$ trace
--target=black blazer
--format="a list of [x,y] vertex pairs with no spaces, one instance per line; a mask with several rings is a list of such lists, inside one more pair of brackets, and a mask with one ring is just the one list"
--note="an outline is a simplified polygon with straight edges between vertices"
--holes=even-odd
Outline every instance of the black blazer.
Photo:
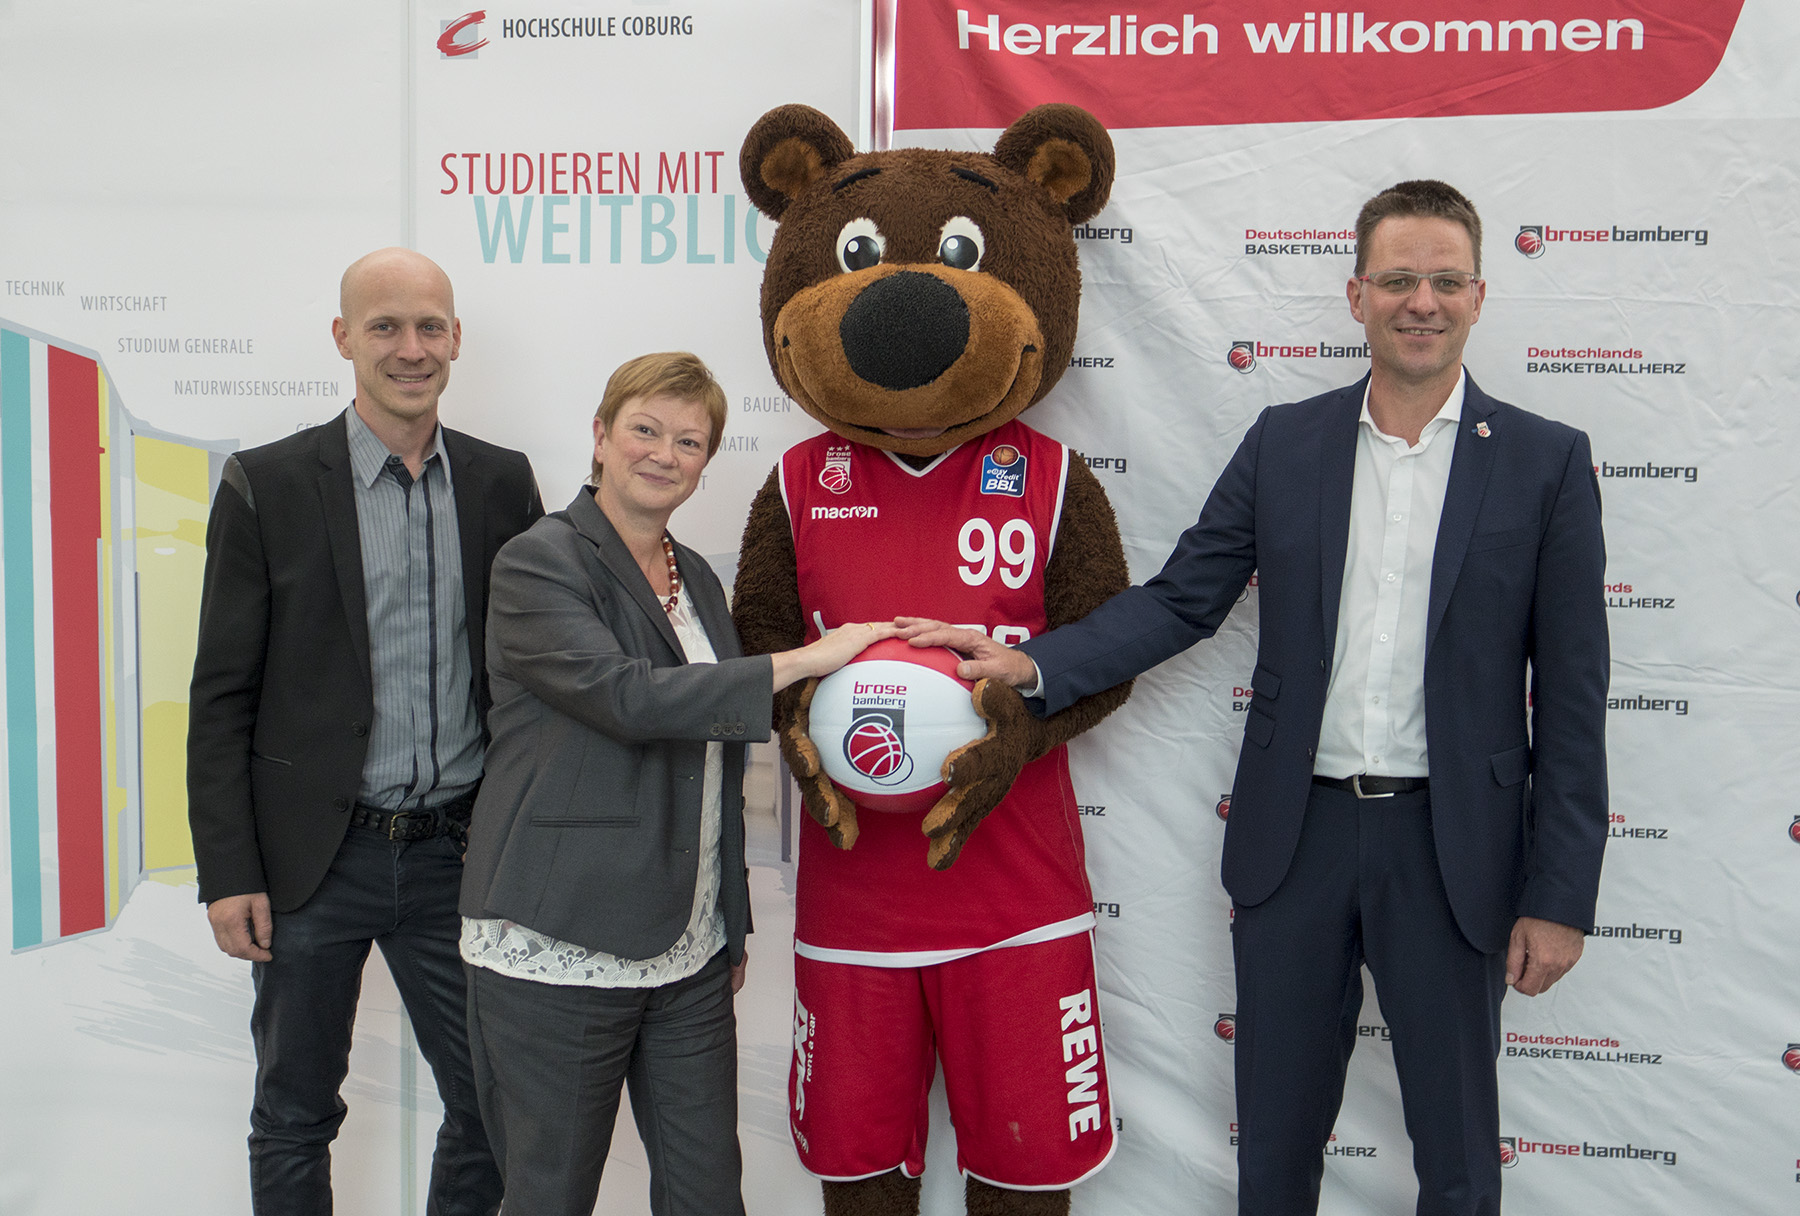
[[[267,890],[275,911],[293,911],[314,893],[342,842],[361,781],[373,704],[363,571],[345,416],[228,458],[211,508],[188,733],[189,812],[202,901]],[[484,660],[487,573],[499,548],[544,513],[526,456],[443,428],[460,534],[468,638],[478,716],[484,721],[489,702]]]
[[[1591,930],[1608,821],[1604,721],[1610,668],[1599,493],[1586,434],[1488,397],[1470,378],[1467,386],[1434,553],[1428,607],[1425,694],[1433,827],[1440,871],[1460,929],[1479,950],[1502,951],[1519,914]],[[1254,423],[1161,572],[1146,585],[1129,589],[1080,622],[1022,644],[1043,671],[1046,713],[1144,670],[1217,630],[1254,570],[1259,575],[1259,651],[1222,857],[1224,884],[1237,903],[1254,906],[1273,893],[1286,873],[1300,835],[1323,717],[1345,564],[1355,452],[1365,382],[1266,411]]]
[[486,777],[475,808],[459,906],[465,917],[510,919],[558,939],[630,959],[656,958],[676,942],[691,916],[697,872],[706,742],[726,744],[722,800],[720,900],[732,963],[740,962],[750,919],[742,811],[745,744],[770,738],[773,682],[770,656],[743,657],[722,587],[704,558],[677,543],[678,567],[717,657],[716,664],[688,664],[667,616],[622,540],[585,488],[568,505],[504,547],[494,565],[488,626],[488,667],[494,695]]

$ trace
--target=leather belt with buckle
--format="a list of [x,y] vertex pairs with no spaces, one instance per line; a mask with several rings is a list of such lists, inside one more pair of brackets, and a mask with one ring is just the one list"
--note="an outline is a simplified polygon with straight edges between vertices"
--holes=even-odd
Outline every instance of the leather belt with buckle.
[[386,810],[361,803],[354,804],[350,820],[351,826],[373,830],[391,841],[411,841],[431,839],[441,835],[449,835],[460,851],[466,848],[467,823],[474,801],[475,792],[471,791],[441,806],[407,811]]
[[1428,789],[1428,779],[1421,777],[1400,777],[1357,774],[1346,778],[1313,777],[1313,783],[1353,793],[1359,799],[1371,799],[1392,797],[1398,794],[1419,791]]
[[445,831],[446,818],[439,810],[389,811],[359,803],[353,809],[350,822],[353,827],[372,829],[392,841],[410,841],[434,838]]

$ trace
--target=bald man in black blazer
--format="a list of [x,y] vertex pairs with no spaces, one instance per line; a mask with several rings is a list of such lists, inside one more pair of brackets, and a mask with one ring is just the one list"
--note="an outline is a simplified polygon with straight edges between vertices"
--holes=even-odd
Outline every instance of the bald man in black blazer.
[[469,1061],[455,899],[462,866],[457,844],[480,780],[488,698],[483,637],[489,568],[500,547],[543,513],[526,457],[438,425],[437,404],[461,341],[448,279],[432,262],[408,250],[386,249],[362,258],[346,272],[334,339],[356,370],[354,405],[329,422],[227,458],[211,510],[188,733],[188,797],[201,897],[221,951],[253,963],[257,998],[251,1025],[259,1065],[250,1139],[252,1207],[260,1215],[331,1211],[329,1148],[346,1111],[341,1097],[363,962],[379,942],[446,1106],[426,1206],[433,1216],[487,1216],[499,1208],[501,1182],[480,1122]]

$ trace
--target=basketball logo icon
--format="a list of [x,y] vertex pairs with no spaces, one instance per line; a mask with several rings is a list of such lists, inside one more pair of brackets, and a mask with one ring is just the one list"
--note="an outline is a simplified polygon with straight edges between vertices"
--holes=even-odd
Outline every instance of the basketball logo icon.
[[1227,357],[1228,364],[1240,373],[1247,374],[1256,368],[1255,343],[1251,341],[1234,341],[1229,349]]
[[835,494],[844,494],[851,488],[852,482],[850,470],[851,450],[848,446],[832,446],[827,448],[825,464],[819,476],[819,482],[822,487]]
[[844,756],[854,769],[881,786],[903,784],[911,775],[913,768],[912,758],[906,754],[902,732],[896,719],[903,711],[865,711],[855,718],[843,741]]
[[1526,257],[1535,259],[1542,256],[1545,244],[1542,225],[1527,225],[1521,227],[1514,241],[1515,249]]

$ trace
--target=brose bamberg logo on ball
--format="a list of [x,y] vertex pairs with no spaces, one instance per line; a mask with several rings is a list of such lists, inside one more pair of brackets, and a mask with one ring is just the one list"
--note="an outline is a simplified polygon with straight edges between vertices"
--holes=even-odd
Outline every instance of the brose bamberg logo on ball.
[[877,784],[887,786],[903,785],[913,775],[914,763],[905,746],[906,685],[856,683],[852,697],[852,719],[842,741],[843,754],[852,767]]
[[845,667],[820,681],[810,704],[808,728],[827,776],[861,807],[877,811],[909,814],[927,811],[944,793],[943,766],[952,751],[981,737],[985,724],[970,699],[971,684],[955,677],[956,655],[939,647],[920,651],[895,638],[875,643]]

